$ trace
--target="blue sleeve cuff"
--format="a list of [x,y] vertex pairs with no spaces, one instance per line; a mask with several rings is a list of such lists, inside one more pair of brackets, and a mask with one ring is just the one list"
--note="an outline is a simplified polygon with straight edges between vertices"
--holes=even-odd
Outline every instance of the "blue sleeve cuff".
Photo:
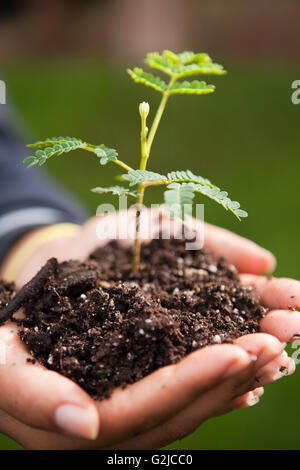
[[26,233],[39,227],[65,222],[69,222],[74,223],[78,222],[69,214],[61,210],[55,208],[43,206],[35,206],[31,207],[21,208],[0,215],[0,263],[8,252],[13,244],[22,236]]

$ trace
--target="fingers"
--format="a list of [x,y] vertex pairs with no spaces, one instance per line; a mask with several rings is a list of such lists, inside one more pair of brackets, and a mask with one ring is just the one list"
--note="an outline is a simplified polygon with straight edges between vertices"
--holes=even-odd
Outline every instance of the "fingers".
[[246,335],[239,338],[234,342],[249,352],[258,356],[257,363],[257,371],[255,379],[254,386],[263,386],[271,383],[286,375],[292,374],[295,370],[295,364],[292,358],[289,358],[286,352],[284,351],[285,343],[281,343],[273,336],[262,333],[256,333],[254,334]]
[[18,420],[12,416],[0,410],[0,432],[16,441],[23,447],[30,450],[43,450],[84,449],[96,449],[95,440],[80,439],[66,436],[50,431],[46,431],[34,428]]
[[278,355],[282,353],[286,344],[281,342],[276,338],[270,335],[263,333],[256,333],[245,335],[240,337],[235,340],[235,344],[242,348],[250,354],[257,356],[256,369],[258,370],[266,364],[275,359]]
[[200,395],[197,399],[182,410],[173,417],[167,420],[158,426],[146,432],[127,441],[121,443],[114,447],[118,449],[154,449],[162,447],[185,437],[193,432],[208,418],[222,414],[229,406],[232,402],[234,397],[245,392],[254,379],[255,371],[255,364],[254,362],[245,369]]
[[[101,416],[101,431],[98,440],[85,446],[100,447],[108,446],[134,435],[165,420],[183,408],[198,396],[201,391],[208,390],[221,380],[231,376],[240,374],[243,370],[253,364],[253,359],[239,347],[231,345],[218,345],[205,348],[192,354],[176,365],[163,368],[123,390],[116,390],[110,399],[97,403]],[[31,440],[28,441],[22,432],[21,440],[28,442],[27,446],[33,445],[37,448],[83,448],[85,445],[83,441],[78,441],[71,439],[63,438],[58,442],[56,438],[50,436],[45,438],[45,442],[36,443],[35,434],[31,431]],[[49,433],[42,433],[42,436],[48,436]],[[34,444],[30,443],[34,438]]]
[[[210,390],[202,393],[189,405],[174,416],[155,428],[145,432],[141,435],[120,444],[117,448],[124,449],[151,449],[161,447],[166,445],[193,432],[200,424],[210,417],[219,415],[238,407],[254,405],[258,401],[257,394],[248,393],[255,382],[255,376],[258,370],[263,367],[283,352],[283,346],[277,339],[265,334],[254,334],[242,337],[237,340],[237,344],[248,352],[257,356],[256,360],[246,368],[241,371],[230,378],[224,380]],[[247,393],[241,398],[239,397]]]
[[44,430],[55,431],[88,439],[94,439],[98,436],[99,424],[99,417],[97,409],[92,399],[78,386],[73,382],[55,372],[48,370],[37,364],[30,364],[25,360],[29,355],[17,335],[17,327],[13,324],[9,323],[0,329],[0,340],[5,346],[5,363],[0,365],[0,408],[20,421],[31,426]]
[[261,331],[272,335],[277,337],[280,341],[287,342],[291,342],[296,339],[299,339],[300,335],[300,316],[299,312],[295,311],[287,310],[271,310],[262,320],[260,324]]
[[256,376],[257,385],[266,386],[264,385],[270,384],[280,379],[285,376],[293,374],[295,371],[295,362],[292,357],[291,359],[288,355],[284,350],[283,352],[272,361],[271,361],[259,370]]
[[165,367],[123,390],[116,390],[111,398],[98,404],[101,416],[101,430],[99,443],[103,446],[111,445],[137,433],[156,426],[180,411],[197,398],[199,394],[219,383],[229,376],[239,373],[253,362],[252,358],[239,347],[232,345],[219,345],[208,347],[191,354],[182,361],[175,365]]
[[[253,383],[257,369],[262,368],[282,350],[282,346],[276,339],[264,334],[248,335],[248,344],[243,343],[243,347],[258,356],[256,361],[251,360],[239,347],[230,345],[212,346],[192,354],[183,361],[175,366],[166,367],[122,391],[115,392],[112,399],[99,404],[102,416],[102,432],[97,441],[88,444],[81,440],[62,438],[53,433],[38,432],[39,439],[33,429],[28,432],[27,426],[22,425],[17,427],[21,433],[21,443],[29,448],[79,448],[108,446],[125,439],[124,443],[112,448],[140,449],[160,447],[191,432],[202,422],[209,417],[228,411],[234,407],[250,406],[242,398],[239,403],[234,403],[234,399],[247,391]],[[16,439],[14,425],[8,432]],[[137,437],[127,438],[133,434],[139,432],[143,432]],[[109,443],[106,432],[112,432]],[[152,412],[157,419],[151,420]],[[159,426],[155,426],[155,421],[159,422]],[[146,427],[153,427],[148,432]]]
[[[283,376],[293,373],[295,369],[294,362],[287,354],[284,350],[286,343],[281,343],[274,337],[270,335],[262,333],[256,333],[243,336],[238,339],[234,342],[249,353],[257,356],[255,377],[252,384],[248,387],[250,391],[258,386],[263,386],[273,382],[279,379]],[[250,393],[249,398],[253,398]]]
[[231,263],[235,265],[239,272],[244,272],[256,274],[260,274],[274,271],[276,264],[276,260],[273,254],[255,243],[247,239],[222,228],[214,226],[209,224],[205,224],[205,247],[208,248],[214,252],[216,256],[225,256]]
[[[0,431],[15,440],[26,449],[44,450],[51,449],[98,449],[97,443],[93,441],[80,440],[67,438],[51,432],[47,432],[34,429],[0,411],[0,419],[1,427]],[[154,446],[153,435],[149,441],[150,430],[146,432],[136,437],[125,441],[112,447],[112,449],[137,449],[156,448],[161,447],[160,442],[157,440]],[[259,387],[251,391],[233,399],[228,405],[224,412],[229,412],[235,409],[252,406],[258,402],[263,393],[263,387]],[[151,441],[152,446],[148,447]]]
[[257,387],[257,388],[242,395],[233,399],[225,410],[223,414],[232,411],[236,409],[247,408],[255,405],[260,401],[260,397],[264,394],[264,388],[262,387]]
[[[178,415],[186,407],[197,400],[200,395],[217,384],[223,383],[226,377],[224,370],[229,367],[225,365],[233,352],[227,344],[220,346],[210,346],[194,353],[178,364],[169,368],[164,368],[135,385],[135,397],[141,397],[137,410],[140,409],[133,422],[129,412],[125,409],[123,415],[132,430],[143,430],[147,427],[153,427],[161,422],[166,421],[174,414]],[[237,345],[255,357],[251,383],[246,383],[249,391],[253,386],[256,372],[283,351],[283,346],[276,338],[262,333],[254,335],[247,335],[247,341],[240,339]],[[235,396],[247,391],[247,389],[241,390],[239,386],[238,390],[231,389],[230,401]],[[248,367],[239,366],[240,370],[234,383],[238,384],[243,378],[242,372]],[[105,423],[105,414],[101,408],[102,429],[107,431]],[[121,396],[130,404],[131,400],[125,395],[126,388]],[[165,374],[168,369],[172,370],[170,377],[158,374]],[[121,414],[117,408],[118,416],[122,415],[123,408]],[[119,441],[126,436],[121,434]],[[190,415],[186,415],[186,423]],[[108,440],[103,445],[109,445]],[[115,430],[114,436],[119,435]],[[158,384],[154,379],[158,377]],[[138,394],[136,388],[140,386]],[[150,386],[150,378],[152,378],[152,382]],[[110,406],[110,413],[113,408]],[[195,414],[194,410],[191,415]],[[248,361],[248,365],[252,363]],[[179,428],[175,426],[175,430]]]
[[262,303],[269,308],[275,309],[300,308],[300,282],[289,278],[270,278],[262,276],[258,276],[247,274],[243,274],[239,277],[244,285],[254,285],[258,295],[261,299]]

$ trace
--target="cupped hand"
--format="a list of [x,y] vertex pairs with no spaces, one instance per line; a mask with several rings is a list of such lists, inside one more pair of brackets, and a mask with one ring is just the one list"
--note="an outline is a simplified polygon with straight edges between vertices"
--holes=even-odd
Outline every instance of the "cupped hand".
[[[268,278],[260,275],[272,270],[276,264],[273,255],[252,242],[220,228],[205,224],[205,245],[217,255],[225,255],[241,273],[241,281],[255,286],[263,304],[271,309],[261,324],[261,332],[238,338],[233,345],[214,345],[196,351],[177,364],[162,368],[123,390],[116,389],[110,399],[96,403],[75,383],[55,372],[45,369],[42,365],[27,363],[29,353],[19,339],[15,324],[8,323],[0,328],[0,346],[2,350],[0,357],[0,431],[16,440],[26,448],[35,449],[149,449],[161,447],[191,433],[208,418],[257,403],[264,386],[294,371],[294,363],[284,351],[285,343],[292,340],[300,331],[300,315],[296,312],[291,312],[290,307],[298,308],[300,304],[300,283],[294,280]],[[99,240],[98,235],[106,230],[106,236],[134,223],[134,217],[129,213],[121,213],[119,218],[115,215],[91,219],[85,224],[77,237],[68,237],[49,243],[34,254],[19,274],[17,281],[19,287],[30,279],[49,257],[56,256],[60,261],[73,258],[84,258],[98,246],[105,243],[107,239]],[[151,237],[157,229],[154,225]]]

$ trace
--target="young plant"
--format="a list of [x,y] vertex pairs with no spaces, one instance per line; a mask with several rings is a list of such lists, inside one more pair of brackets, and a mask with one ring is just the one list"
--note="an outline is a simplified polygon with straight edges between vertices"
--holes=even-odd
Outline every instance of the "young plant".
[[[49,138],[28,146],[38,148],[34,156],[27,157],[24,161],[29,167],[36,165],[42,166],[49,158],[78,149],[83,149],[93,153],[98,157],[101,165],[111,162],[123,168],[127,172],[121,175],[121,179],[127,183],[128,187],[119,186],[99,187],[92,189],[93,192],[101,194],[106,193],[134,198],[138,209],[143,203],[145,188],[160,185],[165,187],[164,198],[166,206],[170,210],[172,217],[184,217],[187,213],[187,207],[190,214],[195,193],[206,196],[220,204],[235,215],[239,220],[243,217],[247,217],[247,213],[240,209],[240,204],[230,199],[227,192],[221,190],[207,179],[197,175],[189,170],[180,170],[172,171],[164,175],[147,170],[147,165],[153,141],[168,100],[170,96],[178,94],[192,94],[200,95],[214,92],[216,87],[203,81],[195,80],[191,81],[181,80],[191,76],[205,74],[222,75],[226,73],[222,65],[217,64],[205,53],[195,53],[188,51],[177,54],[167,50],[161,54],[156,52],[147,54],[145,61],[148,66],[158,70],[168,76],[168,82],[137,67],[127,70],[132,79],[136,82],[150,87],[161,93],[162,97],[149,131],[147,125],[147,119],[149,112],[149,104],[145,102],[140,103],[139,108],[141,119],[141,149],[140,164],[138,169],[134,169],[119,159],[117,151],[104,145],[92,145],[80,139],[67,137]],[[139,268],[141,244],[140,233],[139,210],[137,210],[136,231],[133,252],[132,270],[136,273]]]

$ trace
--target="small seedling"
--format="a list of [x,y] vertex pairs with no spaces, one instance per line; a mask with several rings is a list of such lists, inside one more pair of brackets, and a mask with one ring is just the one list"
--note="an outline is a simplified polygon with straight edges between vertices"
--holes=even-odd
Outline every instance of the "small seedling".
[[195,53],[188,51],[177,54],[166,50],[161,54],[156,52],[147,54],[145,61],[148,66],[162,72],[169,77],[168,83],[159,77],[147,72],[140,68],[128,69],[129,74],[135,82],[151,87],[162,94],[161,100],[149,131],[147,125],[147,119],[149,112],[149,104],[145,102],[140,103],[139,108],[141,119],[141,152],[140,165],[138,169],[134,169],[119,159],[117,151],[104,145],[93,145],[74,137],[63,137],[51,138],[31,144],[28,146],[38,148],[34,156],[27,157],[24,161],[29,168],[35,165],[43,165],[49,158],[78,149],[83,149],[95,154],[102,166],[110,162],[118,165],[127,171],[120,178],[128,183],[128,187],[119,186],[99,187],[92,189],[93,192],[101,194],[106,193],[133,198],[136,202],[137,214],[136,231],[133,252],[132,270],[138,272],[139,266],[141,245],[140,234],[139,209],[143,203],[145,189],[151,186],[161,185],[165,187],[164,197],[165,203],[173,217],[183,217],[192,211],[193,199],[197,193],[206,196],[220,204],[227,210],[231,211],[239,220],[243,217],[247,217],[247,213],[240,209],[240,204],[230,199],[226,191],[222,191],[207,179],[197,175],[189,170],[176,170],[163,175],[146,169],[151,150],[152,144],[169,97],[176,94],[207,94],[215,91],[215,86],[199,80],[188,81],[180,79],[196,75],[206,74],[222,75],[226,73],[222,65],[217,64],[205,53]]

